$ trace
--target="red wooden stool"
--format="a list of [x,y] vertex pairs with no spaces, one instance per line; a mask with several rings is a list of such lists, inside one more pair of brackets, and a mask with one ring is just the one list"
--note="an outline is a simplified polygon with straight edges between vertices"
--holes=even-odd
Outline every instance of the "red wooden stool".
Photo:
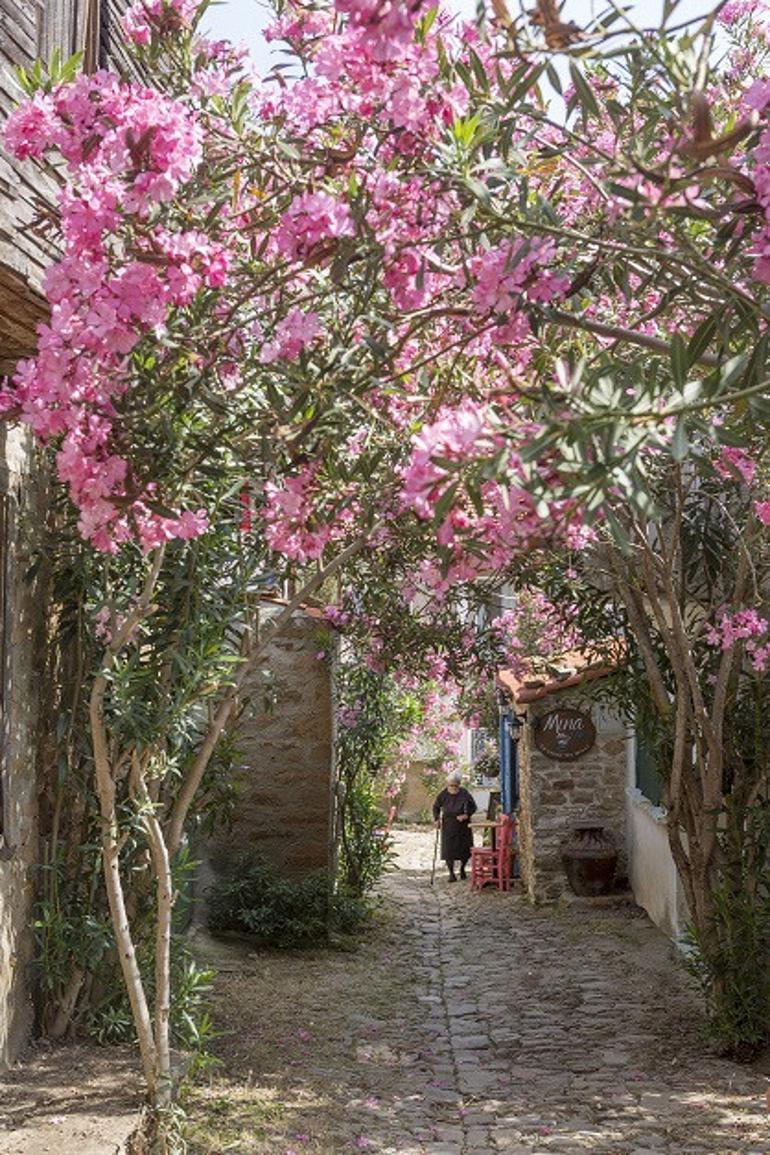
[[500,890],[508,890],[510,885],[511,865],[511,852],[515,820],[512,816],[504,816],[493,832],[496,836],[494,847],[473,847],[471,851],[471,889],[479,889],[488,884],[496,885]]

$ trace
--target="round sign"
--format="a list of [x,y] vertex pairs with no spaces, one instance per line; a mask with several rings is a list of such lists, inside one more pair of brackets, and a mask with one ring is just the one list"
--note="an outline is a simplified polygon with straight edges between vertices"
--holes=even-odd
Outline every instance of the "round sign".
[[565,707],[552,710],[536,719],[534,727],[534,741],[539,750],[544,754],[554,759],[567,761],[576,759],[593,747],[596,739],[596,729],[589,715],[577,709]]

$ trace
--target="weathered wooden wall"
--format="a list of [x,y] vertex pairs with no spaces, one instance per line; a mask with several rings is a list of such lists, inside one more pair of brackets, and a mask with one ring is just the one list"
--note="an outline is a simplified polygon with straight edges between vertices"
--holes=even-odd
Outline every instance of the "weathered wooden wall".
[[[41,293],[42,275],[56,255],[55,236],[49,217],[56,186],[54,172],[44,173],[37,164],[12,160],[0,142],[0,374],[11,371],[18,359],[33,352],[35,326],[47,313]],[[127,0],[39,0],[0,0],[0,124],[4,121],[22,93],[15,75],[19,66],[29,69],[38,57],[48,61],[56,47],[65,59],[79,51],[84,53],[84,66],[89,70],[106,63],[120,71],[132,70],[120,34],[120,17]]]
[[[41,626],[46,612],[44,591],[32,589],[29,579],[34,527],[42,522],[38,483],[27,430],[1,428],[0,437],[0,576],[0,785],[0,1066],[15,1059],[27,1036],[32,1020],[29,965],[32,949],[30,923],[38,848],[36,813],[38,780],[42,775],[37,759],[41,660]],[[0,375],[12,371],[18,359],[34,352],[37,323],[47,315],[41,289],[44,270],[56,257],[56,230],[51,228],[50,217],[56,185],[53,169],[46,173],[37,164],[12,160],[0,143]],[[19,65],[29,69],[38,57],[48,60],[56,47],[65,58],[83,50],[86,67],[94,68],[115,43],[121,0],[104,4],[116,18],[100,28],[100,0],[0,0],[0,126],[22,94],[14,75]]]

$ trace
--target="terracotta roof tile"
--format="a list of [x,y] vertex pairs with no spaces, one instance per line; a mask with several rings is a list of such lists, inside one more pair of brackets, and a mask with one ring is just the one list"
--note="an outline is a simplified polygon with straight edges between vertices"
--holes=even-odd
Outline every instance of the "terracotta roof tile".
[[[625,646],[619,641],[608,648],[606,653],[575,651],[560,656],[549,664],[547,671],[540,676],[534,672],[519,678],[511,670],[498,670],[498,684],[511,691],[515,703],[520,704],[530,703],[551,695],[607,676],[617,671],[625,657]],[[565,672],[559,676],[554,673],[554,669],[560,669]]]

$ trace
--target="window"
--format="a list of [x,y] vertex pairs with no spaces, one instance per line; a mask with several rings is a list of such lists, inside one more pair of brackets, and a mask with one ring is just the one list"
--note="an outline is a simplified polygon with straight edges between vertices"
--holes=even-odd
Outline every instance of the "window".
[[663,781],[659,773],[654,751],[637,732],[635,744],[635,776],[636,786],[648,800],[656,806],[661,806],[663,793]]

